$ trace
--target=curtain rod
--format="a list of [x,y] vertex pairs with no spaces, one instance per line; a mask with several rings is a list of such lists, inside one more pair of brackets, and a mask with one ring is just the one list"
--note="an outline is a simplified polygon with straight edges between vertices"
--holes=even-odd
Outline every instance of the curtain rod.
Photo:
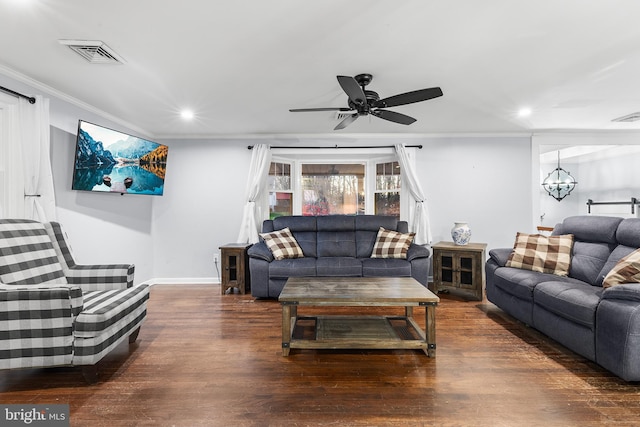
[[18,97],[24,98],[28,100],[30,104],[35,104],[36,102],[36,98],[32,97],[19,93],[7,88],[0,86],[0,90],[15,96]]
[[[340,146],[336,145],[334,146],[279,146],[271,147],[271,149],[364,149],[387,148],[393,148],[395,147],[392,145],[366,146]],[[421,145],[406,145],[407,148],[416,148],[421,149],[424,147]],[[250,150],[252,150],[254,146],[250,144],[247,148]]]

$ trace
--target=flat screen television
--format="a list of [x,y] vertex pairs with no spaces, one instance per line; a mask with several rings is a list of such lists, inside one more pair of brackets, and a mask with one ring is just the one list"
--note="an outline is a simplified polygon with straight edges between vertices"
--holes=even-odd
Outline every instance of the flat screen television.
[[73,190],[100,192],[111,192],[127,194],[163,195],[168,147],[164,145],[81,120],[79,120],[76,142],[76,148],[72,186]]

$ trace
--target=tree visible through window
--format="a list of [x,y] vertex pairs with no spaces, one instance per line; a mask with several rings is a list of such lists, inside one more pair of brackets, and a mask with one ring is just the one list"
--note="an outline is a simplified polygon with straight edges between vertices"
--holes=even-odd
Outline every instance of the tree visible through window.
[[269,196],[268,201],[270,219],[285,215],[297,215],[316,216],[337,214],[348,215],[374,214],[401,217],[401,180],[399,163],[388,157],[384,160],[379,157],[342,163],[320,160],[316,163],[310,163],[310,157],[290,160],[286,158],[275,160],[270,165],[268,181]]
[[380,163],[376,164],[376,180],[375,203],[375,215],[385,215],[394,216],[400,219],[400,196],[401,182],[400,167],[398,162],[390,162],[386,163]]
[[303,195],[302,206],[302,215],[360,214],[365,214],[364,199],[365,164],[302,164],[301,190]]

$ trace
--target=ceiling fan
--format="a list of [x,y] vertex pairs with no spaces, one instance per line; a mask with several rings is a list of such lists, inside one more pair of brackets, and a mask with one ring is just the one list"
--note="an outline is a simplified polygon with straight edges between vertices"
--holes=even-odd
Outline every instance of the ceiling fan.
[[394,111],[386,110],[386,108],[429,100],[443,95],[442,89],[436,87],[412,91],[381,99],[377,92],[364,89],[373,79],[372,74],[359,74],[354,77],[348,76],[337,76],[337,80],[348,97],[348,107],[307,108],[303,109],[289,109],[290,112],[338,111],[349,115],[333,129],[338,130],[343,129],[355,121],[358,117],[370,114],[376,117],[408,126],[417,120],[414,118]]

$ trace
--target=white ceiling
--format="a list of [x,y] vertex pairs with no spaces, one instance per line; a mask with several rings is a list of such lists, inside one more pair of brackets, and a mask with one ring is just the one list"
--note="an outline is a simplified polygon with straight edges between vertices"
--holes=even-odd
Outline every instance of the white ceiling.
[[[348,133],[420,134],[461,133],[515,133],[554,130],[639,130],[640,123],[615,123],[610,120],[640,110],[640,91],[635,81],[640,77],[640,2],[636,0],[522,0],[404,0],[400,1],[364,0],[238,0],[230,1],[196,0],[169,1],[153,0],[0,0],[0,72],[33,80],[114,117],[153,137],[205,137],[229,135]],[[433,86],[442,87],[444,97],[392,109],[417,118],[417,122],[406,127],[370,116],[361,118],[343,131],[332,131],[337,122],[335,113],[290,113],[289,108],[346,107],[346,97],[337,82],[336,75],[354,75],[365,72],[375,76],[368,88],[384,97]],[[61,39],[102,40],[125,60],[125,64],[91,64],[57,41]],[[193,109],[196,118],[188,123],[178,116],[182,108]],[[527,118],[518,117],[518,111],[527,106],[533,113]]]

